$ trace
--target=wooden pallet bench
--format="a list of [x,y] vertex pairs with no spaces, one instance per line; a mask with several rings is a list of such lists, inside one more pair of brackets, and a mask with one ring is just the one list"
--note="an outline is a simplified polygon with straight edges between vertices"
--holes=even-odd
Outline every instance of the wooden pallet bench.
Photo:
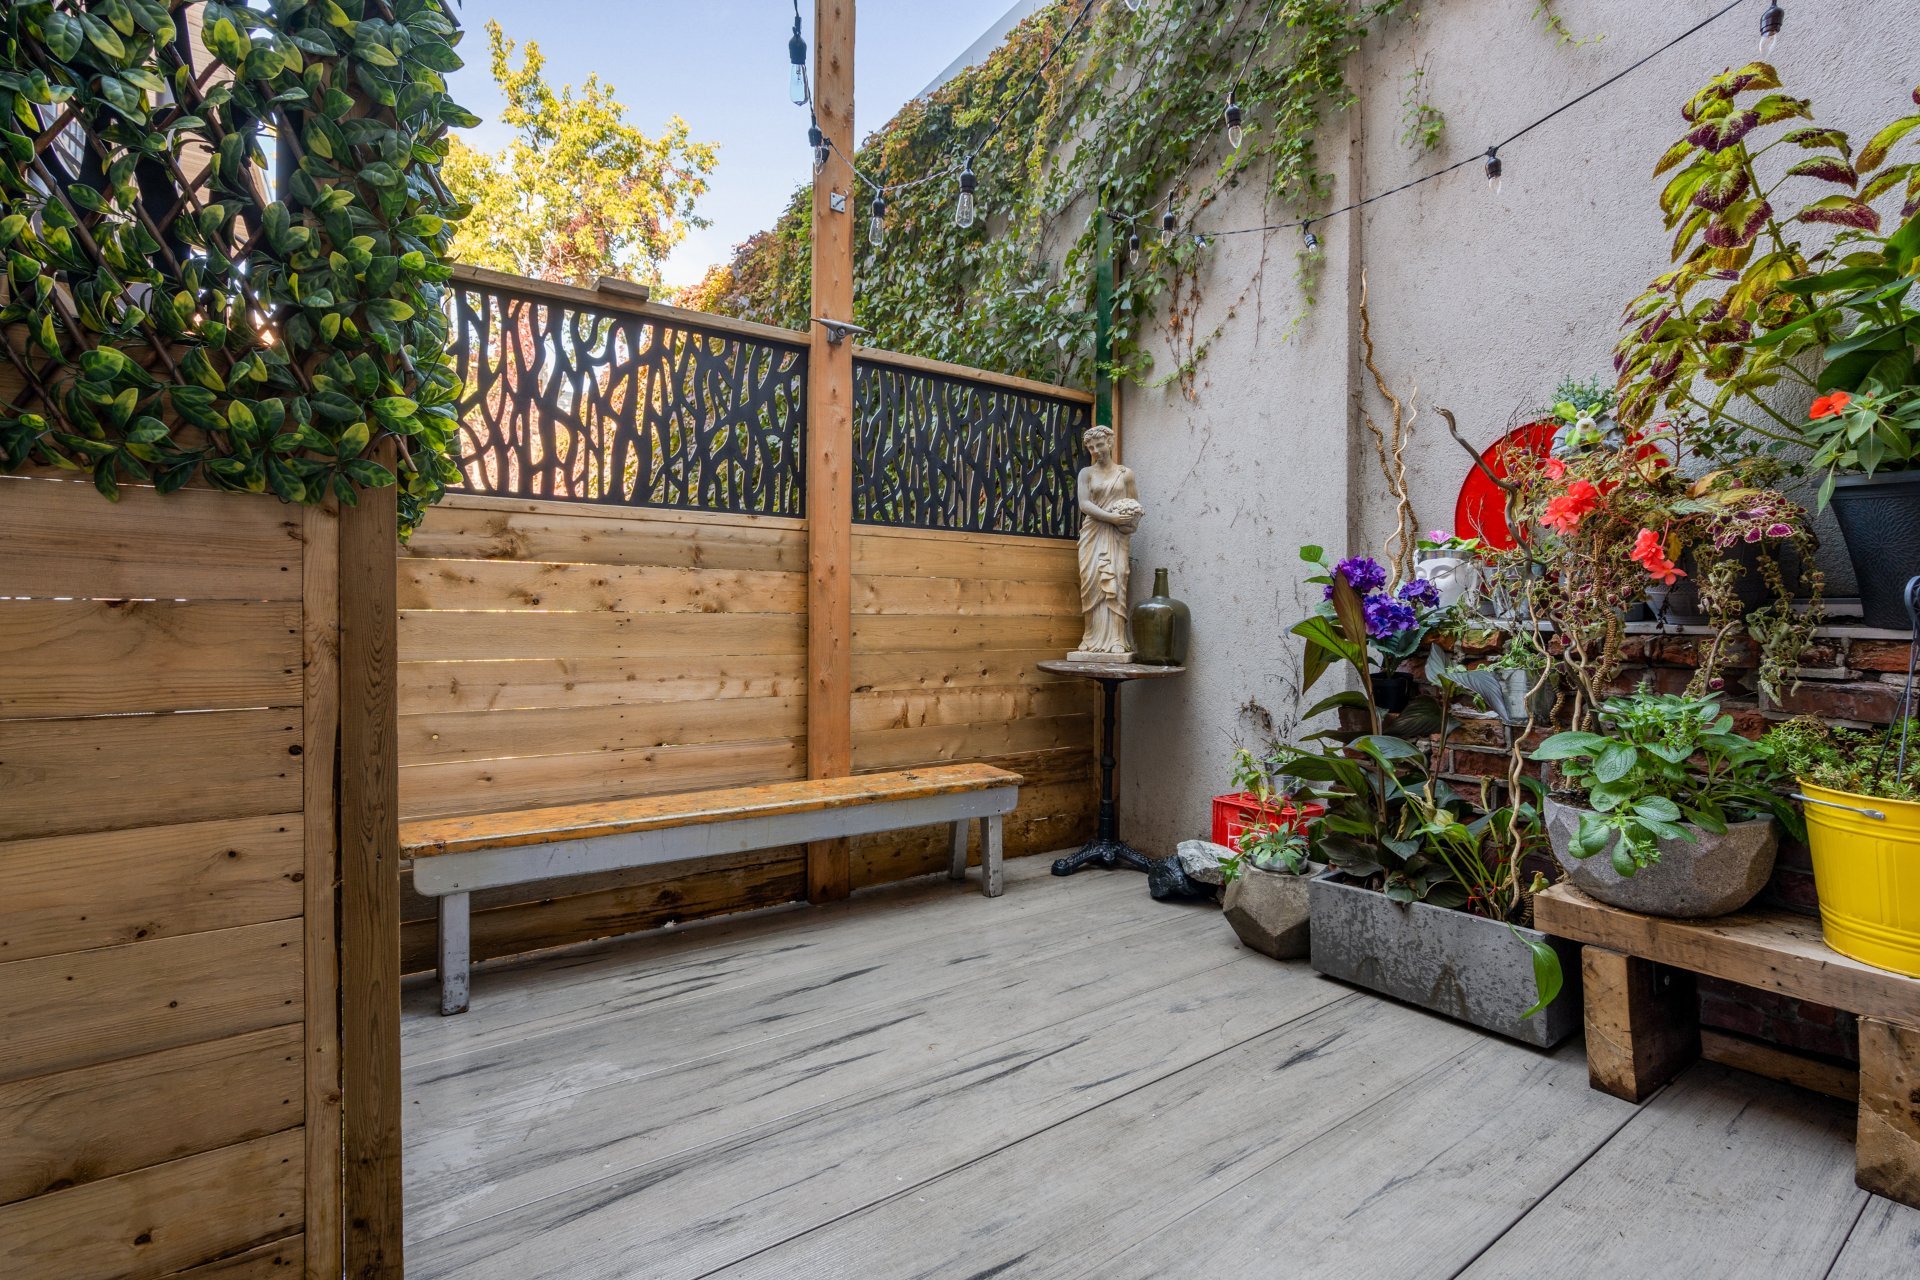
[[477,890],[936,824],[952,826],[950,876],[965,879],[970,822],[982,824],[982,891],[991,898],[1002,893],[1002,822],[1017,805],[1020,775],[982,764],[928,767],[834,779],[795,781],[555,807],[415,821],[401,825],[402,854],[413,859],[415,890],[438,901],[438,952],[442,1014],[456,1014],[468,1008],[471,964],[469,894]]
[[[1819,921],[1777,910],[1750,910],[1710,920],[1681,920],[1650,917],[1605,906],[1563,883],[1535,897],[1535,926],[1550,934],[1582,943],[1587,1059],[1592,1087],[1638,1104],[1704,1053],[1694,978],[1701,974],[1845,1010],[1859,1017],[1859,1050],[1856,1182],[1862,1189],[1920,1208],[1920,981],[1856,962],[1824,946]],[[1798,1083],[1841,1094],[1850,1072],[1799,1072]],[[1796,1073],[1767,1070],[1768,1063],[1710,1050],[1706,1055],[1794,1079]]]

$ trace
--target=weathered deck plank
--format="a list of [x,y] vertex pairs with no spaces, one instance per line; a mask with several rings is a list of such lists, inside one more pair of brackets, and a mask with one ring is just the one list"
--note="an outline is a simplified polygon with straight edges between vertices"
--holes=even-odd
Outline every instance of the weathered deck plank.
[[1883,1280],[1920,1274],[1920,1211],[1874,1195],[1870,1200],[1824,1280]]

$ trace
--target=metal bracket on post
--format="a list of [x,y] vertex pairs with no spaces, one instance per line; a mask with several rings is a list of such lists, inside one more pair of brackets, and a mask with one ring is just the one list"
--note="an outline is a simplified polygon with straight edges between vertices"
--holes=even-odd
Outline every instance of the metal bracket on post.
[[817,316],[812,318],[814,322],[819,324],[825,328],[829,345],[837,346],[851,336],[864,337],[869,330],[852,323]]

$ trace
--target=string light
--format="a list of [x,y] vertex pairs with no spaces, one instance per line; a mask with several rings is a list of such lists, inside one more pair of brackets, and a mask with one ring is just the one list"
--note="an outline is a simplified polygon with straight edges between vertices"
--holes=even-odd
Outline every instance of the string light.
[[1305,249],[1310,252],[1319,250],[1320,242],[1317,236],[1313,231],[1311,221],[1302,224],[1303,242]]
[[964,229],[971,227],[975,221],[977,180],[971,164],[971,157],[967,157],[959,179],[959,191],[955,214],[955,223],[959,228]]
[[1173,208],[1173,196],[1169,194],[1166,208],[1161,219],[1161,229],[1163,233],[1163,237],[1170,240],[1174,235],[1176,228],[1176,220]]
[[1498,154],[1498,146],[1488,148],[1486,153],[1485,173],[1490,190],[1495,196],[1501,193],[1502,185],[1503,164]]
[[807,81],[806,67],[808,47],[803,37],[798,0],[795,0],[793,28],[789,42],[790,72],[790,99],[796,105],[804,105],[809,101],[810,91]]
[[808,139],[814,155],[814,174],[818,174],[824,169],[830,154],[830,149],[816,120],[808,129]]
[[871,206],[869,225],[869,243],[877,248],[882,245],[884,238],[884,223],[887,210],[887,203],[883,193],[876,190]]
[[1244,137],[1242,110],[1230,92],[1224,114],[1227,130],[1228,141],[1231,148],[1237,150],[1241,147]]
[[1759,53],[1762,58],[1769,57],[1772,53],[1784,23],[1784,11],[1780,3],[1772,3],[1763,13],[1760,26],[1761,36],[1759,44]]
[[1136,264],[1141,250],[1141,239],[1136,229],[1130,232],[1128,240],[1128,255],[1127,259],[1129,267]]

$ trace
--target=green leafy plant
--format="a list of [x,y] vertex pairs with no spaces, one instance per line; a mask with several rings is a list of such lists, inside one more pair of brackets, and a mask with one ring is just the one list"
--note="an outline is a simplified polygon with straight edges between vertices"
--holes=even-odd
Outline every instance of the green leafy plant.
[[1422,56],[1408,72],[1405,78],[1406,87],[1402,98],[1401,143],[1421,155],[1436,150],[1444,139],[1446,124],[1445,115],[1431,102],[1426,83],[1429,59]]
[[1659,839],[1697,840],[1699,830],[1722,835],[1731,823],[1772,816],[1797,834],[1798,814],[1775,788],[1782,777],[1762,747],[1733,731],[1734,720],[1713,700],[1645,691],[1605,701],[1597,712],[1608,733],[1570,731],[1552,735],[1532,753],[1532,760],[1557,762],[1563,779],[1584,810],[1570,852],[1581,859],[1609,851],[1613,868],[1625,877],[1659,861]]
[[[449,357],[441,287],[451,276],[443,254],[464,208],[436,180],[449,126],[478,123],[447,96],[444,74],[460,66],[458,29],[441,0],[266,0],[255,7],[210,2],[201,9],[203,45],[218,67],[188,65],[176,18],[187,6],[151,0],[106,0],[82,10],[41,1],[9,5],[0,20],[1,247],[7,256],[2,335],[27,385],[0,403],[0,467],[46,464],[86,472],[109,499],[126,479],[173,491],[191,480],[303,502],[354,501],[360,487],[400,484],[401,525],[410,528],[459,472],[453,460],[459,383]],[[282,182],[265,180],[271,130]]]
[[1276,823],[1262,823],[1247,827],[1237,839],[1237,850],[1233,855],[1221,859],[1224,882],[1230,883],[1239,878],[1248,864],[1263,870],[1295,875],[1307,873],[1311,859],[1309,842],[1305,834],[1295,827]]
[[1897,722],[1884,730],[1857,730],[1831,726],[1809,715],[1775,725],[1760,741],[1761,750],[1781,773],[1821,787],[1876,798],[1920,802],[1920,750],[1909,747],[1903,769],[1899,742],[1920,743],[1920,721]]

